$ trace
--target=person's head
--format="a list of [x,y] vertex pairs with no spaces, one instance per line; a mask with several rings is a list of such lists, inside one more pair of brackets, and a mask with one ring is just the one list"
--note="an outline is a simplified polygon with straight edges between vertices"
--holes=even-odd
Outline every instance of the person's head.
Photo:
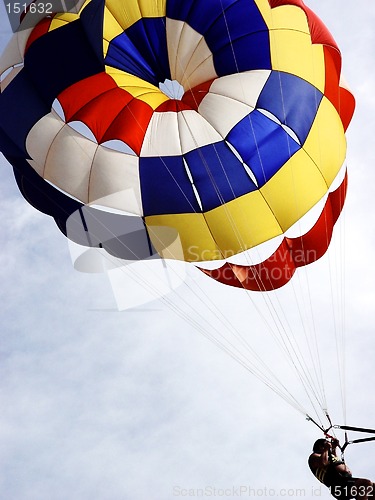
[[322,438],[316,441],[313,446],[313,452],[316,453],[322,453],[324,450],[325,445],[328,441],[326,439]]

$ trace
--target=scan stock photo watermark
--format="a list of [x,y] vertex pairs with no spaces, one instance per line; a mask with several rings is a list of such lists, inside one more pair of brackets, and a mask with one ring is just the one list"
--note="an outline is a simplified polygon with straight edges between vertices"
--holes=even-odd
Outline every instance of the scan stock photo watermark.
[[191,487],[179,485],[175,485],[172,490],[172,494],[173,498],[228,498],[232,499],[239,498],[306,498],[308,499],[321,497],[323,494],[323,490],[320,486],[307,488],[294,488],[290,487],[280,488],[264,486],[236,485],[225,487],[220,487],[212,485],[207,485],[203,487]]

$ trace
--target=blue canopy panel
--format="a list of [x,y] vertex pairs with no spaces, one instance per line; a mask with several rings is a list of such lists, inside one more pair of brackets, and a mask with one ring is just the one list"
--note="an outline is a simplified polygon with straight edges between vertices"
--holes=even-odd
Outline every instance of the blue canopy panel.
[[167,156],[163,157],[139,157],[139,171],[143,210],[145,216],[178,213],[193,213],[201,211],[185,168],[182,156]]
[[[215,70],[219,76],[255,69],[271,69],[270,45],[268,29],[254,0],[202,0],[198,1],[190,0],[168,0],[167,5],[167,17],[185,22],[204,37],[207,44],[213,55]],[[105,62],[106,64],[137,76],[157,86],[166,79],[171,79],[168,57],[166,27],[166,18],[161,16],[156,18],[142,18],[116,37],[110,42]]]
[[223,141],[213,144],[198,148],[188,153],[184,157],[192,178],[202,206],[201,208],[195,194],[184,164],[182,156],[156,157],[141,157],[139,162],[141,190],[143,207],[145,216],[153,215],[202,212],[208,211],[247,193],[257,189],[239,160]]
[[167,17],[185,22],[204,37],[207,44],[213,55],[215,70],[219,76],[255,69],[271,69],[271,61],[269,35],[268,28],[254,0],[183,0],[167,0]]
[[227,137],[227,141],[237,150],[243,160],[249,167],[257,180],[259,188],[263,186],[284,164],[294,153],[298,151],[301,147],[281,126],[270,119],[256,109],[240,121],[230,132]]
[[52,103],[46,103],[41,97],[41,95],[37,88],[30,84],[30,77],[24,68],[16,77],[12,83],[0,95],[0,129],[2,132],[0,135],[0,147],[4,155],[17,156],[24,158],[28,157],[26,149],[26,139],[29,132],[36,122],[45,115],[50,112]]
[[171,78],[169,66],[166,36],[166,20],[163,16],[159,18],[142,18],[112,40],[109,46],[105,60],[105,64],[132,74],[156,86],[161,82]]
[[186,154],[185,158],[201,200],[203,209],[206,212],[243,195],[257,189],[255,185],[248,175],[243,165],[230,149],[224,141],[200,147]]
[[256,107],[267,110],[276,117],[283,124],[288,126],[296,135],[303,146],[308,135],[315,117],[323,95],[318,89],[306,81],[292,74],[276,71],[272,71],[257,101]]

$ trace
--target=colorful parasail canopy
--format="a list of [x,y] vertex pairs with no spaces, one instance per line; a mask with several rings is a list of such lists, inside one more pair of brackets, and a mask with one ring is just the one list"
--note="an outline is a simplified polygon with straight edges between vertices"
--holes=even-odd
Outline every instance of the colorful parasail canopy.
[[[287,283],[298,267],[317,260],[328,248],[334,225],[342,209],[346,191],[345,155],[346,151],[345,131],[354,112],[354,98],[341,80],[341,56],[335,41],[318,17],[300,0],[87,0],[76,13],[56,14],[17,34],[2,57],[1,71],[5,71],[0,93],[0,149],[11,164],[21,192],[32,205],[55,218],[57,225],[69,238],[81,244],[106,248],[114,256],[137,260],[153,254],[191,262],[222,283],[254,290],[272,290]],[[312,209],[315,216],[307,231],[301,222]],[[268,255],[259,252],[266,244]]]

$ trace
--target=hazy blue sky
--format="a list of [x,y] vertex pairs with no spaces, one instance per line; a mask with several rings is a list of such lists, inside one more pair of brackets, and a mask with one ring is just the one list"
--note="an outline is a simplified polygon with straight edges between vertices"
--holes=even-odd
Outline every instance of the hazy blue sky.
[[[319,436],[313,425],[192,327],[192,321],[209,322],[219,333],[227,331],[225,324],[214,319],[220,309],[231,324],[250,338],[267,363],[283,376],[284,368],[264,326],[270,309],[257,294],[240,294],[238,290],[222,287],[191,270],[186,284],[168,299],[151,302],[137,308],[118,312],[107,276],[79,273],[73,269],[67,244],[52,220],[36,211],[25,202],[16,187],[10,167],[1,156],[0,211],[1,264],[0,429],[0,497],[9,500],[167,500],[198,496],[205,487],[206,498],[269,497],[282,498],[281,488],[290,490],[286,496],[312,499],[316,496],[330,498],[306,467],[312,442]],[[345,75],[357,100],[357,109],[348,133],[349,192],[346,207],[336,232],[334,245],[329,255],[302,273],[311,286],[309,295],[327,383],[327,395],[335,422],[342,423],[340,387],[337,375],[335,330],[341,322],[332,316],[341,312],[331,306],[336,292],[328,278],[339,257],[345,256],[345,315],[348,424],[375,427],[375,406],[373,402],[375,340],[373,322],[375,273],[373,268],[374,228],[374,187],[375,78],[374,63],[375,37],[375,8],[373,0],[308,0],[307,5],[317,12],[329,27],[342,51]],[[355,475],[375,477],[375,443],[349,446],[346,457]],[[280,293],[272,305],[283,309],[295,335],[303,335],[297,315],[298,280]],[[0,41],[2,50],[11,33],[1,4]],[[285,374],[290,391],[299,395],[299,388]],[[195,318],[189,306],[205,315]]]

